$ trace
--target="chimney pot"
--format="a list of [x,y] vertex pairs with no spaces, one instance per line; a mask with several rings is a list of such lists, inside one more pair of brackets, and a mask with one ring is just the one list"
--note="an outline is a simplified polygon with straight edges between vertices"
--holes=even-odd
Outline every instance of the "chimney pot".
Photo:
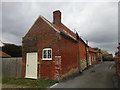
[[60,10],[57,10],[53,12],[53,23],[56,24],[60,24],[61,22],[61,14]]

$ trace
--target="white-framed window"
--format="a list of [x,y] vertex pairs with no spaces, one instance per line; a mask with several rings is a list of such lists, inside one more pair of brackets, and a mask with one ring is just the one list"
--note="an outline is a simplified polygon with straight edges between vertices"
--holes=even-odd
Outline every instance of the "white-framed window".
[[42,51],[42,60],[52,60],[52,49],[50,48],[44,48]]

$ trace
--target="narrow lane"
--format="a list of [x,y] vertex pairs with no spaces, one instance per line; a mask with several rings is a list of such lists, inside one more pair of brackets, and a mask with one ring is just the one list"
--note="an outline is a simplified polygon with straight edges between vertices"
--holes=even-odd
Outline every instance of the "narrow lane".
[[71,79],[67,80],[63,82],[58,83],[56,86],[52,87],[53,88],[114,88],[113,81],[112,79],[115,73],[115,69],[114,65],[115,66],[114,62],[111,62],[108,61],[104,62],[94,65],[90,67],[86,70],[84,71],[79,75],[78,76]]

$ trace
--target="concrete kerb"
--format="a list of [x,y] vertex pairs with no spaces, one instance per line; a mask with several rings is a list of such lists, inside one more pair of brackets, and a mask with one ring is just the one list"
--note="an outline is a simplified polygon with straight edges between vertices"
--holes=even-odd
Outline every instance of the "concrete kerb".
[[53,88],[59,83],[55,83],[55,84],[49,87],[49,88]]

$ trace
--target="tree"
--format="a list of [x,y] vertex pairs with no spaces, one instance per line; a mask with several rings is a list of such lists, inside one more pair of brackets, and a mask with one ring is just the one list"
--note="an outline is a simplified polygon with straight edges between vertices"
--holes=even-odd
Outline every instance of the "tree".
[[109,53],[108,52],[107,50],[103,50],[101,51],[103,55],[102,54],[103,61],[113,61],[114,59],[113,60],[113,55]]
[[13,44],[9,44],[11,45],[6,45],[2,47],[2,51],[10,55],[12,56],[10,57],[22,57],[22,48],[23,47],[19,46]]
[[107,50],[101,50],[101,53],[104,54],[109,54]]

